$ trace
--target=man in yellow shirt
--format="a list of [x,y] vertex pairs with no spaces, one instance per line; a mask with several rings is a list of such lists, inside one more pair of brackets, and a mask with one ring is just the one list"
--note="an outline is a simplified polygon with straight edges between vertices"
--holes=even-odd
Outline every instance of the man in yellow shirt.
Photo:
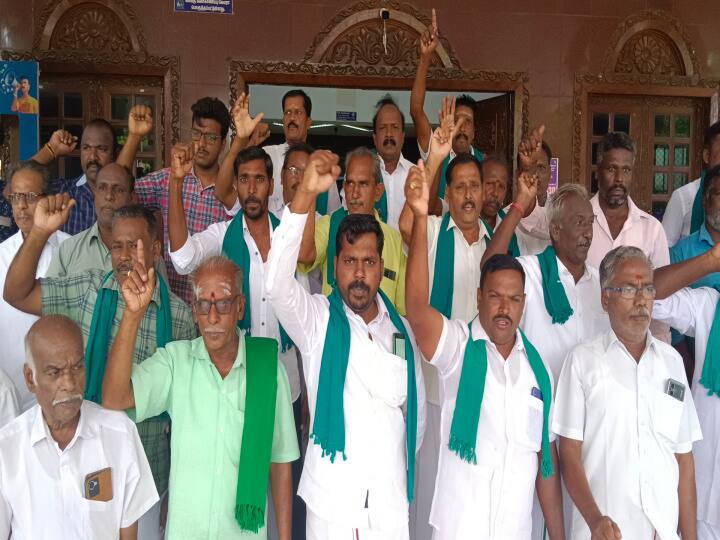
[[[38,114],[38,101],[30,95],[30,83],[29,78],[22,76],[19,80],[15,88],[13,101],[11,107],[12,111],[25,114]],[[22,93],[22,97],[18,97],[18,93]]]
[[344,198],[344,206],[315,222],[315,213],[311,211],[304,232],[298,260],[298,269],[304,274],[318,267],[322,268],[323,284],[323,294],[330,295],[335,282],[335,269],[336,259],[335,238],[339,224],[347,214],[373,214],[380,224],[384,235],[384,246],[382,255],[384,266],[384,271],[380,287],[401,314],[405,315],[405,278],[406,256],[402,247],[402,239],[398,231],[383,223],[374,208],[375,203],[382,197],[384,187],[377,157],[372,151],[365,147],[359,147],[347,154],[345,159]]

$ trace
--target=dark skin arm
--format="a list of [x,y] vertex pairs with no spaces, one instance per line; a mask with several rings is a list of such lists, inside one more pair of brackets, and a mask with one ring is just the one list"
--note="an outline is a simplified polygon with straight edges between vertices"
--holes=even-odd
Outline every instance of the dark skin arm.
[[[513,206],[501,222],[483,256],[481,262],[482,266],[492,255],[507,253],[514,231],[525,213],[518,210]],[[536,198],[538,178],[523,172],[518,179],[518,192],[515,203],[525,210],[533,204]]]
[[39,262],[44,248],[51,235],[62,227],[67,220],[75,201],[66,193],[44,197],[39,200],[36,206],[33,226],[11,264],[6,277],[4,292],[4,298],[6,302],[21,311],[39,316],[42,316],[42,297],[40,280],[35,278]]
[[443,325],[443,316],[429,304],[429,281],[428,258],[427,224],[429,201],[429,187],[422,160],[418,166],[411,168],[408,177],[406,195],[406,206],[410,208],[414,218],[410,241],[406,271],[406,304],[407,318],[415,334],[418,345],[424,357],[429,360],[434,357],[441,336]]
[[654,273],[654,283],[656,290],[656,299],[660,300],[666,298],[681,289],[690,285],[696,281],[709,274],[715,272],[720,271],[720,243],[714,246],[710,251],[690,259],[656,269]]
[[560,437],[560,462],[563,480],[570,495],[576,507],[588,525],[592,535],[592,540],[619,540],[622,536],[619,528],[610,517],[602,515],[594,499],[583,467],[581,455],[582,441]]
[[74,151],[77,146],[78,141],[76,136],[73,136],[70,132],[61,129],[54,132],[47,144],[52,148],[52,153],[44,144],[40,149],[31,159],[45,165],[52,163],[57,157],[61,157],[69,155]]
[[420,56],[416,74],[411,92],[410,103],[410,112],[415,128],[418,145],[425,151],[430,143],[432,133],[432,129],[428,118],[424,111],[424,105],[426,90],[426,79],[428,74],[428,70],[439,40],[437,22],[435,10],[433,8],[432,13],[432,24],[422,35],[420,39]]
[[282,540],[291,540],[292,534],[292,514],[293,492],[291,463],[270,463],[270,486],[274,506],[279,539]]
[[439,140],[434,134],[432,144],[440,142],[444,148],[438,154],[443,153],[445,154],[438,164],[434,174],[427,174],[427,178],[429,183],[429,213],[437,216],[441,216],[443,212],[443,207],[441,199],[439,197],[439,190],[441,178],[441,166],[442,162],[449,154],[452,147],[452,141],[465,120],[464,117],[460,117],[456,124],[455,119],[456,97],[445,97],[442,102],[442,106],[439,112],[439,116],[441,131],[441,137]]
[[169,189],[168,232],[171,252],[179,250],[186,242],[189,236],[184,207],[183,194],[184,177],[188,174],[192,168],[195,149],[193,143],[187,144],[180,143],[175,145],[171,151],[171,175]]
[[153,120],[152,111],[148,106],[142,105],[134,105],[129,113],[128,120],[128,135],[125,143],[120,153],[117,158],[116,162],[122,165],[131,171],[135,171],[134,164],[136,155],[143,138],[152,132],[153,126]]
[[[563,516],[563,507],[560,474],[556,445],[550,444],[551,455],[555,474],[543,479],[541,469],[539,468],[536,480],[536,490],[550,540],[564,540],[565,536]],[[538,453],[538,461],[540,462],[542,453]]]
[[692,452],[689,452],[675,455],[679,468],[678,498],[679,500],[679,529],[683,540],[696,540],[697,536],[697,494],[696,489],[694,460]]
[[119,531],[119,536],[120,540],[137,540],[138,522],[136,522],[126,528],[121,528]]

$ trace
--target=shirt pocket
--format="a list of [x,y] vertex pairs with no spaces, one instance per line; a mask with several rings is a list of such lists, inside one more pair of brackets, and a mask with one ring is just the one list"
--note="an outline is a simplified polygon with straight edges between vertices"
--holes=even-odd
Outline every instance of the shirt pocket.
[[407,395],[407,373],[408,365],[407,361],[395,355],[386,352],[382,352],[374,356],[371,361],[373,374],[367,373],[366,375],[370,376],[366,383],[373,397],[380,400],[390,407],[395,408],[401,407],[406,401]]
[[531,395],[529,391],[527,395],[523,396],[518,400],[517,413],[517,432],[518,441],[522,446],[526,447],[535,452],[540,451],[544,418],[543,400]]
[[673,443],[677,443],[679,439],[680,429],[683,415],[684,403],[665,393],[657,391],[653,403],[653,409],[652,413],[653,425],[657,433],[658,433]]

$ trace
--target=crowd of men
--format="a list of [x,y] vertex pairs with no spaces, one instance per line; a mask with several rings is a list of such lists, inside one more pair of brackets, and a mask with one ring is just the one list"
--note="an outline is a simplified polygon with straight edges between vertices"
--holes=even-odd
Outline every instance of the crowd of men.
[[[289,90],[282,99],[284,144],[261,146],[270,133],[261,113],[252,118],[249,95],[241,94],[230,110],[217,98],[203,97],[192,106],[191,139],[173,146],[170,166],[137,179],[130,173],[140,142],[153,128],[153,110],[137,105],[129,113],[127,142],[118,150],[112,125],[100,118],[87,123],[79,139],[57,130],[32,159],[10,165],[4,193],[19,231],[0,245],[0,539],[298,539],[319,540],[620,539],[720,539],[720,123],[712,124],[704,139],[702,177],[673,193],[663,224],[636,206],[629,195],[638,154],[635,142],[624,132],[609,132],[597,148],[598,192],[591,197],[581,184],[565,183],[549,194],[550,134],[540,125],[518,144],[515,168],[503,157],[475,148],[474,100],[467,95],[445,97],[435,129],[424,112],[425,80],[439,38],[436,20],[422,37],[410,111],[422,159],[415,165],[402,156],[406,115],[389,95],[376,104],[372,140],[344,156],[311,147],[312,100],[302,89]],[[80,148],[81,178],[51,179],[47,164]],[[684,360],[670,340],[694,352]]]

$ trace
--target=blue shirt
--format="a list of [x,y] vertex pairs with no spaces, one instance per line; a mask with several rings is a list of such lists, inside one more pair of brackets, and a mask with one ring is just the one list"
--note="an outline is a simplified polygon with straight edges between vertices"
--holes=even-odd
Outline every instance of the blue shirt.
[[87,182],[77,185],[80,178],[76,178],[71,180],[62,179],[58,179],[53,182],[53,193],[67,193],[74,199],[76,203],[75,207],[71,210],[68,220],[60,230],[71,235],[75,235],[91,227],[96,221],[96,216],[94,204],[94,195]]
[[[707,229],[706,224],[703,223],[700,229],[682,240],[670,249],[670,258],[672,264],[692,258],[705,253],[711,249],[715,244]],[[695,282],[691,284],[692,289],[705,286],[720,290],[720,272],[716,272],[707,275]]]

